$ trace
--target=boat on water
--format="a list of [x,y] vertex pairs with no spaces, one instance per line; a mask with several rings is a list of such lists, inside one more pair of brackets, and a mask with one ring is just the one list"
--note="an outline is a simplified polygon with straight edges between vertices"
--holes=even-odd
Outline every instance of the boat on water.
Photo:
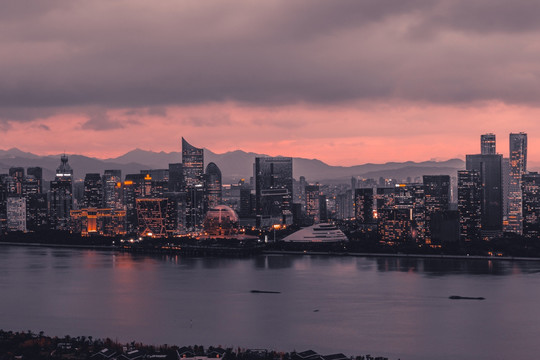
[[450,298],[448,299],[457,300],[485,300],[485,298],[483,297],[471,297],[461,296],[453,295],[448,297]]
[[344,233],[333,224],[329,223],[322,223],[320,224],[316,224],[312,226],[304,228],[295,232],[295,233],[289,235],[282,240],[285,242],[301,242],[324,243],[329,243],[344,242],[349,240]]

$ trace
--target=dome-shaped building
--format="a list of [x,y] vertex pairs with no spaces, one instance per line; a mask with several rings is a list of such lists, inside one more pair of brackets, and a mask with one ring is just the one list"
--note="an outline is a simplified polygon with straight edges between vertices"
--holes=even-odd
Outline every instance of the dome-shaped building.
[[203,225],[204,230],[208,235],[213,236],[225,236],[234,235],[237,233],[239,220],[238,216],[234,210],[228,206],[224,205],[219,205],[209,209],[204,220]]

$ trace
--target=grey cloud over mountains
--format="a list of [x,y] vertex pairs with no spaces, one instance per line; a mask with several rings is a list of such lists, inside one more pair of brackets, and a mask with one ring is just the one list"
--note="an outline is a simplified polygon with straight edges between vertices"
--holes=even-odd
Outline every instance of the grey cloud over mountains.
[[[538,106],[540,97],[540,3],[528,1],[481,0],[477,1],[405,1],[401,0],[357,1],[165,1],[153,2],[138,0],[111,1],[97,0],[82,2],[41,1],[31,5],[18,1],[0,1],[0,74],[0,118],[21,121],[57,113],[62,107],[147,108],[231,101],[249,105],[278,105],[302,102],[322,105],[353,101],[403,101],[461,104],[490,100]],[[93,128],[110,122],[105,113],[93,114],[86,126]]]

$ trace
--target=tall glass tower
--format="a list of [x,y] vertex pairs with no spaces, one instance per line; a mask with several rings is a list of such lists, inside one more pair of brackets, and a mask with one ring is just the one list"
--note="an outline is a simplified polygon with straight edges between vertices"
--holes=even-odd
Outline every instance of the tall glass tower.
[[496,138],[495,134],[491,133],[487,134],[485,134],[481,135],[481,154],[484,155],[491,155],[496,154]]
[[521,234],[523,230],[522,197],[522,191],[521,187],[522,177],[526,172],[527,154],[527,133],[510,133],[510,173],[509,196],[509,207],[507,231]]

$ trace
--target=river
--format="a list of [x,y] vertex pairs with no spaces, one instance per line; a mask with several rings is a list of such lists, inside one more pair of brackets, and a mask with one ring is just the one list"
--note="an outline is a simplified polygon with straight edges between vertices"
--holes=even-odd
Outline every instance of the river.
[[[312,349],[322,354],[342,352],[349,356],[369,354],[397,359],[512,359],[533,358],[537,355],[540,329],[540,262],[522,262],[474,260],[267,255],[244,259],[204,258],[183,258],[176,256],[147,256],[101,251],[39,247],[0,246],[0,328],[6,330],[44,332],[48,335],[108,337],[124,342],[133,341],[151,344],[204,345],[273,349],[287,351]],[[485,297],[485,300],[449,300],[450,295]],[[253,289],[281,292],[277,294],[251,293]]]

